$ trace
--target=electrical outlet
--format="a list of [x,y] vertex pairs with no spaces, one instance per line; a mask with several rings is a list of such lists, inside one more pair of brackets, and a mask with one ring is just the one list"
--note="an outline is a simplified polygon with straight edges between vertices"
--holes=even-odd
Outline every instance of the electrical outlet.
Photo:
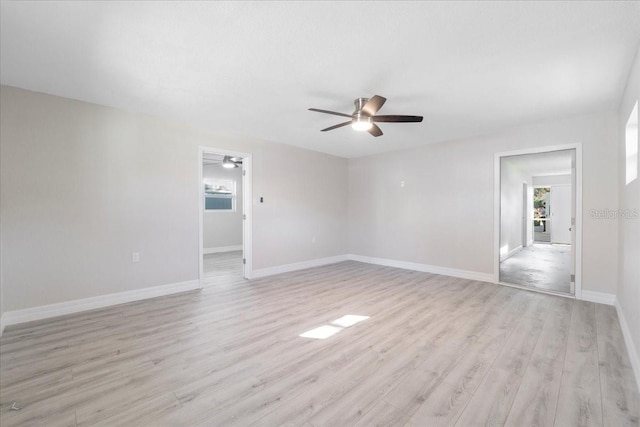
[[400,181],[400,186],[401,188],[405,187],[405,181],[403,180],[404,181]]
[[132,263],[138,263],[140,261],[140,257],[139,252],[132,252]]

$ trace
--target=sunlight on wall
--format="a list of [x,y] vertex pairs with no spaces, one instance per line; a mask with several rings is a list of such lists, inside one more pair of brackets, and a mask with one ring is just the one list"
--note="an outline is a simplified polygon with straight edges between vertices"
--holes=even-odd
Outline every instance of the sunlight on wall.
[[500,255],[503,256],[509,253],[509,247],[510,246],[506,245],[500,248]]

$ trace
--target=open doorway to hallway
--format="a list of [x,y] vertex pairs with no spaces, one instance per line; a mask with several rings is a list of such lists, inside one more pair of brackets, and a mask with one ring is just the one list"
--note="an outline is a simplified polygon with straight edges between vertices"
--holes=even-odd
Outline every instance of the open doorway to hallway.
[[498,282],[547,292],[574,295],[576,275],[576,149],[568,149],[512,155],[501,155],[499,163],[499,229]]
[[247,178],[248,162],[250,165],[250,158],[244,157],[239,153],[220,152],[201,149],[200,158],[201,165],[200,184],[201,209],[200,218],[200,277],[201,287],[216,284],[229,284],[248,277],[247,260],[251,248],[246,246],[250,240],[250,229],[247,224],[248,218],[247,200],[250,200],[250,182]]
[[533,227],[534,243],[550,243],[550,224],[548,216],[547,218],[547,213],[550,206],[550,195],[551,187],[535,187],[533,190],[533,208],[534,222]]

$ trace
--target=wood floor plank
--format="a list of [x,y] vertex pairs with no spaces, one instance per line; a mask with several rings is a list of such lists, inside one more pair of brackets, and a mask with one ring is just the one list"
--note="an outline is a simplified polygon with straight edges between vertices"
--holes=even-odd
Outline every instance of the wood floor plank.
[[486,425],[504,425],[508,416],[521,384],[523,377],[539,338],[545,320],[540,315],[547,312],[542,307],[548,307],[547,298],[539,298],[530,306],[532,315],[530,319],[523,317],[513,331],[493,363],[491,369],[478,387],[458,419],[455,425],[464,426],[475,424]]
[[467,349],[450,370],[444,372],[442,380],[435,389],[430,391],[429,396],[414,413],[406,424],[411,426],[438,425],[453,425],[473,395],[475,391],[489,370],[511,334],[512,330],[502,330],[488,329],[474,344]]
[[563,360],[556,360],[538,355],[533,355],[521,383],[504,425],[516,427],[525,425],[540,426],[553,426],[555,417],[557,401],[562,373]]
[[556,411],[556,407],[566,350],[571,316],[572,300],[558,298],[553,300],[543,327],[524,375],[521,384],[506,421],[506,425],[516,427],[524,425],[547,426],[553,426]]
[[[0,422],[1,426],[179,425],[202,426],[324,426],[469,425],[489,423],[515,425],[638,425],[638,396],[615,310],[602,306],[480,282],[351,261],[247,281],[238,276],[237,254],[226,254],[219,271],[210,273],[202,290],[136,302],[26,324],[9,326],[0,339]],[[330,323],[349,313],[370,317],[324,340],[299,337],[302,332]],[[215,269],[215,256],[210,256],[208,266]],[[14,401],[21,410],[11,410]]]
[[480,385],[476,390],[458,419],[455,425],[461,427],[475,425],[499,426],[504,425],[508,416],[521,384],[522,378],[512,369],[493,368],[487,374]]
[[620,329],[616,311],[614,307],[610,306],[598,305],[596,309],[599,367],[603,405],[603,419],[608,421],[604,424],[626,426],[637,425],[640,421],[640,394],[637,387],[633,370],[625,346],[624,338]]
[[603,426],[602,400],[600,379],[595,308],[595,304],[576,300],[573,305],[572,316],[560,389],[555,420],[555,425],[560,427],[569,425],[582,426]]

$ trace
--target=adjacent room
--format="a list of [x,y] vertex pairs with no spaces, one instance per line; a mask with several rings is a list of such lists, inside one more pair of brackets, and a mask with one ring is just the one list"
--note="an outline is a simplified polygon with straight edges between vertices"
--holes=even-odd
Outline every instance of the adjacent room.
[[640,96],[640,1],[506,2],[304,1],[189,2],[17,1],[0,1],[0,426],[477,426],[639,426],[640,418],[640,184],[638,177],[638,100]]
[[576,247],[577,225],[580,218],[576,205],[581,205],[577,188],[577,168],[576,149],[571,149],[501,157],[500,172],[500,229],[500,282],[553,293],[575,295]]
[[202,218],[202,258],[203,268],[200,276],[203,286],[207,283],[214,283],[218,284],[225,279],[232,280],[245,278],[245,274],[243,264],[243,165],[242,158],[217,153],[203,152],[202,157],[202,172],[201,176],[204,200],[203,207],[200,211]]

